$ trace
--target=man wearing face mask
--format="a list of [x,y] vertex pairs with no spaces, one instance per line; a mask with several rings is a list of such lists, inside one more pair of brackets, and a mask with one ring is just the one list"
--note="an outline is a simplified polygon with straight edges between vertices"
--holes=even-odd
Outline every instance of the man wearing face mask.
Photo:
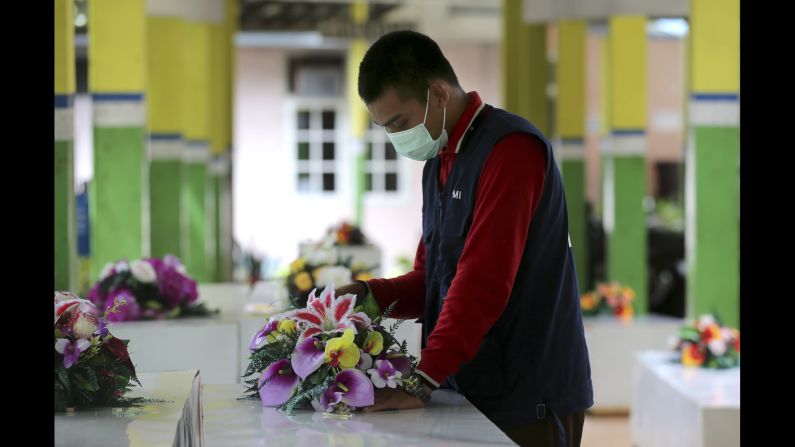
[[397,31],[383,36],[371,46],[361,62],[357,89],[375,123],[384,127],[397,153],[425,163],[423,175],[422,237],[417,248],[413,271],[396,278],[359,282],[340,288],[337,293],[356,293],[358,302],[374,298],[382,310],[397,300],[391,316],[398,318],[419,318],[423,325],[423,348],[416,372],[404,380],[404,389],[377,390],[375,404],[364,411],[418,408],[426,403],[432,390],[440,386],[460,392],[519,445],[580,445],[585,410],[594,405],[589,362],[579,302],[579,292],[568,230],[566,203],[561,179],[547,139],[525,119],[484,103],[477,92],[465,92],[437,44],[427,36],[411,31]]

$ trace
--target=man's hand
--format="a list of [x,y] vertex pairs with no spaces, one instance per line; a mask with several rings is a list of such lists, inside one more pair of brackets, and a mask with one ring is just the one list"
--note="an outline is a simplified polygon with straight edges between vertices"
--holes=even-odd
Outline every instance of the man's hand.
[[361,283],[355,282],[335,289],[335,296],[339,297],[340,296],[350,293],[356,295],[356,305],[360,305],[368,293],[367,287]]
[[362,409],[363,412],[371,412],[385,410],[399,410],[423,408],[425,405],[423,401],[416,397],[407,393],[400,388],[386,388],[375,390],[375,400],[373,405]]

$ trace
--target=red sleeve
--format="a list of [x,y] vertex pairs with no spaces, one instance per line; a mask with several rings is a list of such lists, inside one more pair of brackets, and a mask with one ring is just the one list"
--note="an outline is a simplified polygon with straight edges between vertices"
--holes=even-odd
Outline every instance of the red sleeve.
[[540,140],[530,135],[517,133],[509,135],[496,144],[484,165],[479,181],[473,218],[457,268],[457,272],[449,290],[439,318],[422,351],[418,369],[440,383],[475,356],[486,333],[501,315],[508,301],[526,242],[529,226],[542,194],[546,162],[546,148]]
[[420,317],[424,311],[426,289],[425,284],[425,247],[421,237],[414,260],[414,270],[398,277],[389,279],[372,279],[367,282],[370,287],[375,298],[382,310],[383,310],[393,302],[398,301],[391,313],[391,317],[402,319],[415,319]]

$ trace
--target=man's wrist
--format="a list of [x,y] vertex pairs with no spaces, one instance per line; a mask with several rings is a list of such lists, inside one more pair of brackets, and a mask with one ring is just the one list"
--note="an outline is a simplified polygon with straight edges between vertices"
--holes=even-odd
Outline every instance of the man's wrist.
[[357,291],[357,302],[365,301],[363,300],[372,293],[372,292],[367,282],[362,280],[357,280],[353,283],[360,285],[360,291]]

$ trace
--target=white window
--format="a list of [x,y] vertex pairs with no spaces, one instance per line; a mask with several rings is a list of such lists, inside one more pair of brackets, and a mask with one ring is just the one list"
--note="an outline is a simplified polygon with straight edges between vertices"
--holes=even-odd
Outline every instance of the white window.
[[395,194],[402,190],[401,185],[403,180],[397,154],[394,148],[386,135],[383,127],[374,126],[371,121],[365,137],[364,186],[365,191],[369,193],[376,193]]
[[307,100],[296,100],[295,112],[296,140],[295,150],[296,170],[296,190],[300,193],[311,193],[316,192],[333,193],[339,190],[340,179],[338,173],[338,167],[340,158],[339,130],[341,126],[340,119],[340,105],[338,101]]

